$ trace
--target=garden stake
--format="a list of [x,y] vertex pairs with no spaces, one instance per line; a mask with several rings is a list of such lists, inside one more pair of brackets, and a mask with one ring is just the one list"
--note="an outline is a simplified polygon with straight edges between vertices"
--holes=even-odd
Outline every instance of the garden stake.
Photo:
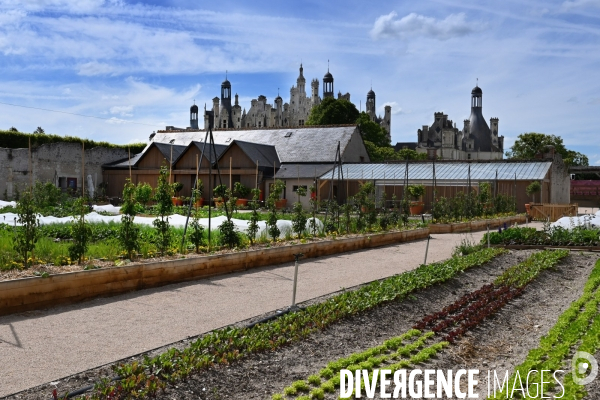
[[431,238],[430,234],[427,239],[426,252],[425,251],[424,265],[426,265],[427,257],[428,253],[429,243]]
[[488,248],[490,248],[490,231],[489,229],[490,227],[488,222],[487,227],[487,240]]
[[303,253],[296,253],[298,254],[293,254],[295,258],[295,269],[294,273],[293,290],[292,304],[290,308],[291,309],[295,309],[296,307],[295,301],[296,297],[297,281],[298,270],[298,266],[299,258],[303,256]]

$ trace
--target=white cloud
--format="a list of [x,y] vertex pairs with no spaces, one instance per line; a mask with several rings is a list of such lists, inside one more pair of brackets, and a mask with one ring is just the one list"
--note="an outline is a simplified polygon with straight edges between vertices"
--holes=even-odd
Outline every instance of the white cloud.
[[403,109],[401,108],[397,102],[393,101],[391,102],[387,102],[383,104],[383,107],[381,107],[382,113],[384,112],[384,107],[388,105],[391,106],[391,114],[394,115],[398,115],[403,114],[405,113]]
[[94,61],[86,63],[80,65],[79,68],[78,74],[84,76],[108,75],[113,74],[116,72],[115,68],[105,63],[101,63]]
[[410,37],[422,36],[442,40],[447,40],[451,38],[465,36],[476,30],[473,27],[473,23],[467,23],[464,13],[452,14],[441,20],[413,13],[398,19],[398,15],[394,10],[390,14],[381,16],[376,21],[371,31],[371,35],[374,39],[395,38],[404,39]]
[[562,11],[569,11],[577,9],[585,8],[590,7],[596,7],[600,8],[600,0],[569,0],[564,2],[563,2],[561,7]]
[[117,114],[124,117],[126,116],[130,117],[134,115],[132,114],[133,108],[133,106],[129,105],[130,106],[114,106],[110,108],[110,113],[113,114]]
[[128,121],[121,119],[113,117],[109,118],[111,119],[106,120],[106,123],[111,124],[124,124],[128,123]]

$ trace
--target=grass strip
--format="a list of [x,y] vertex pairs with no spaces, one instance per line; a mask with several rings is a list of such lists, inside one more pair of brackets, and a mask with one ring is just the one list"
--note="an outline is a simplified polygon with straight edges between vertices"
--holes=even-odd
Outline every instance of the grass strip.
[[[285,315],[275,320],[248,328],[226,328],[214,331],[196,340],[188,347],[182,350],[174,349],[152,358],[146,357],[141,364],[145,371],[136,375],[129,372],[131,364],[120,365],[114,371],[125,379],[112,385],[104,381],[97,385],[90,399],[99,400],[109,399],[110,393],[122,393],[124,385],[128,388],[125,394],[134,394],[139,397],[156,394],[159,389],[185,378],[191,373],[219,363],[225,364],[256,352],[271,350],[306,337],[311,333],[324,328],[346,317],[369,310],[383,303],[403,298],[413,292],[447,280],[468,269],[485,264],[497,256],[506,252],[505,248],[482,249],[466,256],[457,256],[444,261],[427,265],[422,265],[414,270],[379,281],[373,282],[356,290],[342,293],[330,298],[325,302],[309,306],[303,310]],[[151,379],[153,385],[146,385]]]
[[[517,378],[517,373],[521,380],[531,371],[549,370],[554,371],[562,369],[565,365],[572,350],[579,351],[584,351],[594,354],[600,346],[600,316],[598,312],[598,306],[600,302],[600,259],[596,264],[584,288],[582,296],[571,305],[558,319],[547,335],[541,338],[539,347],[529,351],[528,355],[524,362],[515,368],[515,371],[508,382],[508,389],[497,393],[488,399],[506,399]],[[565,394],[562,398],[575,399],[581,399],[587,394],[585,387],[575,384],[571,374],[566,374],[564,380]],[[531,388],[530,392],[535,393],[533,388],[540,387],[541,379],[540,374],[531,374],[527,390]],[[544,387],[551,391],[555,385],[546,383]],[[575,348],[579,342],[579,347]]]

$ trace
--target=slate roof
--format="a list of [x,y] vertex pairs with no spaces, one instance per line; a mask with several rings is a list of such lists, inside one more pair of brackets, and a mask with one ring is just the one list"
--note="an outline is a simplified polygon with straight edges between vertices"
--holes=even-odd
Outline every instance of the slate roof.
[[131,160],[128,158],[121,159],[111,163],[104,164],[102,167],[108,169],[118,169],[129,168],[130,164],[133,168],[134,167],[141,157],[143,153],[139,153],[131,156]]
[[287,163],[281,165],[280,169],[276,172],[275,178],[280,179],[291,179],[300,177],[302,179],[318,177],[329,171],[331,172],[334,163],[321,164],[309,163]]
[[174,143],[175,144],[165,143],[160,143],[156,141],[153,143],[165,158],[167,161],[171,160],[171,150],[172,152],[172,163],[174,164],[175,162],[183,152],[187,146],[181,145]]
[[[527,181],[544,179],[552,164],[552,161],[526,161],[520,162],[499,160],[487,162],[453,162],[435,161],[435,168],[436,181],[438,185],[449,184],[464,184],[468,178],[470,164],[470,178],[472,182],[496,180],[496,173],[498,180],[514,180]],[[406,163],[374,164],[343,164],[344,178],[352,180],[383,180],[397,184],[403,184],[406,168]],[[433,162],[408,162],[408,177],[411,184],[419,183],[428,185],[432,185],[433,175]],[[319,176],[319,179],[331,179],[332,169]]]
[[231,145],[237,144],[244,153],[254,162],[258,161],[259,167],[268,168],[273,168],[274,163],[277,168],[280,166],[280,162],[275,146],[248,142],[238,140],[234,140]]
[[[176,164],[179,160],[187,151],[191,146],[196,146],[201,153],[204,146],[204,142],[192,141],[189,145],[185,147],[184,151],[181,152],[177,159],[174,160],[173,164]],[[205,151],[204,157],[209,160],[209,162],[213,163],[216,161],[212,151],[207,143]],[[224,151],[228,148],[228,146],[215,143],[215,151],[217,155],[217,160],[221,156]]]
[[[350,141],[352,135],[356,129],[355,125],[334,127],[314,127],[246,130],[216,130],[212,133],[216,144],[228,145],[234,140],[275,146],[280,161],[284,163],[321,162],[325,163],[334,161],[339,140],[343,152]],[[192,141],[198,141],[203,143],[206,131],[158,131],[153,139],[153,143],[166,143],[175,138],[175,144],[186,146]]]

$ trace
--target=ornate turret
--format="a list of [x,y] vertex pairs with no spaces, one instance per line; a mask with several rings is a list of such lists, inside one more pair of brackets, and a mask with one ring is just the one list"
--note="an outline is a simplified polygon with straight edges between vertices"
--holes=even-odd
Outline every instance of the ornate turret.
[[376,97],[375,93],[372,89],[367,93],[366,104],[366,112],[370,117],[373,122],[376,118]]
[[469,126],[470,134],[468,137],[474,141],[473,150],[477,151],[488,152],[492,151],[492,141],[490,129],[485,119],[482,114],[482,91],[480,87],[476,86],[471,93],[471,114],[469,119],[470,123]]
[[225,129],[234,127],[232,118],[231,89],[231,84],[228,80],[226,74],[226,79],[222,82],[221,87],[221,106],[220,106],[218,123],[216,123],[216,126]]
[[328,66],[328,70],[323,79],[323,98],[332,97],[334,97],[334,79],[332,75],[329,71],[329,67]]
[[194,104],[190,108],[190,125],[191,129],[199,129],[198,122],[198,106]]

